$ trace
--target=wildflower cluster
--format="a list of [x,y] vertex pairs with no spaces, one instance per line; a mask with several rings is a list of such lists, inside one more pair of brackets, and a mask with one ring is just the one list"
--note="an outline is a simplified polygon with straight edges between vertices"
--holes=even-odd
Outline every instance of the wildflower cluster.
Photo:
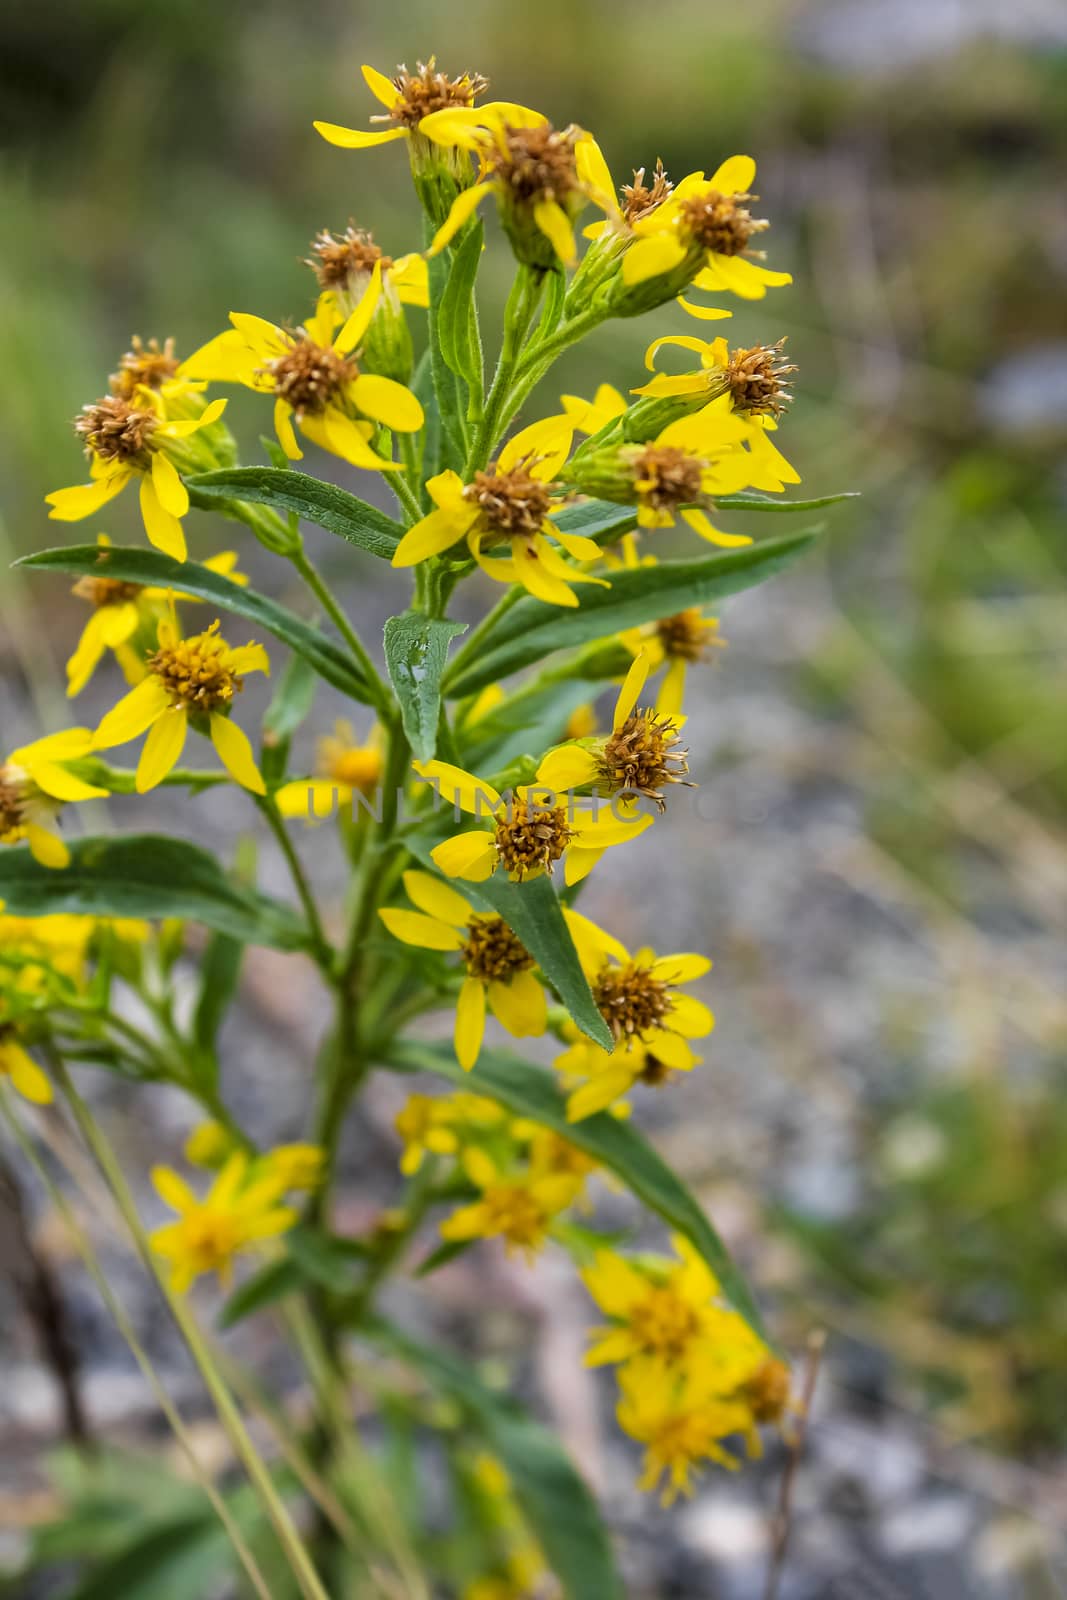
[[[576,908],[580,892],[666,828],[704,759],[685,726],[696,676],[723,644],[714,603],[779,571],[812,534],[762,539],[721,522],[804,505],[781,498],[800,479],[779,446],[795,371],[781,339],[745,346],[656,327],[629,396],[607,385],[529,411],[558,356],[605,324],[650,313],[716,321],[791,280],[766,264],[753,160],[737,155],[674,183],[659,162],[618,186],[591,131],[487,94],[478,72],[450,76],[433,60],[391,77],[363,68],[378,109],[366,130],[319,121],[318,134],[345,151],[402,143],[423,215],[423,236],[379,245],[361,218],[322,227],[309,246],[309,301],[296,318],[241,307],[194,352],[138,337],[73,425],[90,481],[47,496],[52,519],[94,522],[92,542],[33,555],[28,564],[67,574],[85,622],[66,667],[71,698],[110,682],[111,709],[17,746],[0,764],[0,1012],[0,1071],[31,1101],[60,1089],[91,1127],[66,1067],[77,1060],[182,1089],[197,1110],[186,1158],[212,1175],[196,1189],[168,1166],[152,1172],[158,1196],[177,1215],[150,1239],[172,1294],[213,1272],[226,1287],[239,1257],[259,1258],[231,1320],[280,1295],[299,1295],[324,1347],[311,1366],[321,1441],[335,1438],[351,1337],[385,1338],[374,1298],[432,1209],[443,1208],[433,1268],[483,1238],[526,1260],[552,1241],[570,1250],[609,1320],[589,1359],[619,1365],[620,1425],[647,1448],[646,1481],[684,1490],[697,1463],[733,1461],[725,1441],[781,1416],[789,1372],[755,1329],[752,1302],[736,1269],[712,1271],[699,1208],[634,1127],[633,1103],[697,1067],[714,1018],[694,989],[711,967],[704,954],[633,950]],[[314,962],[335,1011],[315,1067],[306,1140],[261,1151],[235,1115],[221,1030],[247,945]],[[333,1203],[342,1134],[357,1093],[375,1072],[430,1072],[462,1086],[444,1098],[416,1090],[400,1115],[404,1200],[359,1237],[346,1237]],[[232,868],[186,837],[78,833],[90,803],[166,786],[189,791],[187,835],[201,832],[218,789],[268,831],[293,881],[290,900],[256,886],[250,851]],[[677,1228],[680,1262],[618,1255],[595,1230],[594,1173],[646,1200]],[[468,1600],[544,1593],[544,1561],[564,1559],[527,1499],[538,1544],[501,1510],[496,1568],[455,1578]],[[355,588],[377,573],[405,595],[384,628],[384,667],[305,548],[303,521],[337,535],[337,577]],[[516,269],[489,379],[476,300],[486,214],[494,209]],[[358,707],[299,755],[318,682]],[[149,546],[94,526],[134,481]],[[227,406],[271,423],[264,462],[242,465]],[[483,1462],[473,1474],[490,1502],[523,1501],[525,1479]],[[250,534],[287,595],[307,591],[295,609],[249,586]],[[323,897],[306,869],[305,851],[328,847],[335,829],[341,867]],[[494,1023],[512,1040],[550,1040],[551,1070],[498,1045]],[[452,613],[459,592],[492,602],[472,629]],[[289,654],[264,712],[258,694],[278,645]],[[660,529],[698,534],[679,560],[664,558]],[[228,518],[238,536],[215,545],[201,513]],[[460,1408],[468,1430],[494,1401],[467,1395]],[[322,1446],[313,1481],[347,1459]],[[612,1592],[606,1544],[599,1578],[580,1592]],[[631,908],[639,930],[655,908]]]

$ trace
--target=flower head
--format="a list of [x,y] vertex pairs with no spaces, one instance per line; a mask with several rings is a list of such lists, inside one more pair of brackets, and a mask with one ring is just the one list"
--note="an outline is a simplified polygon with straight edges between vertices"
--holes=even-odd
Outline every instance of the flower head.
[[577,1084],[567,1100],[568,1121],[578,1121],[612,1104],[630,1091],[637,1082],[658,1086],[676,1071],[688,1071],[699,1062],[688,1042],[711,1033],[715,1019],[705,1005],[679,990],[681,985],[704,975],[712,964],[697,953],[658,957],[648,948],[630,954],[620,942],[578,913],[567,908],[565,917],[596,1002],[616,1042],[612,1053],[580,1036],[554,1063],[567,1082]]
[[249,1157],[239,1152],[230,1157],[202,1200],[175,1171],[166,1167],[155,1167],[152,1182],[163,1201],[178,1214],[178,1220],[157,1229],[151,1236],[153,1249],[170,1263],[172,1287],[180,1294],[202,1274],[215,1271],[224,1286],[231,1281],[234,1257],[287,1230],[298,1220],[295,1210],[278,1204],[286,1186],[279,1174],[271,1171],[256,1173],[250,1170]]
[[465,898],[429,874],[412,870],[403,874],[404,888],[416,911],[395,907],[380,908],[378,915],[394,937],[419,948],[460,953],[466,973],[456,1003],[455,1044],[457,1059],[464,1070],[470,1070],[478,1058],[484,1033],[486,1004],[503,1027],[514,1037],[539,1036],[546,1030],[547,1006],[544,990],[534,973],[534,960],[500,915],[477,912]]
[[163,781],[180,759],[190,720],[199,731],[207,731],[223,764],[235,781],[258,795],[267,792],[246,734],[229,718],[235,697],[242,689],[246,673],[270,670],[265,648],[255,643],[232,649],[219,635],[217,621],[201,633],[183,639],[173,608],[158,624],[157,648],[148,660],[148,675],[104,717],[92,737],[92,747],[99,750],[121,745],[148,731],[135,774],[136,791],[143,794]]
[[665,810],[663,787],[674,784],[687,784],[687,750],[680,745],[677,720],[653,709],[640,707],[638,701],[650,669],[650,656],[640,650],[629,669],[617,699],[611,733],[597,738],[587,738],[557,747],[544,758],[537,769],[537,780],[560,792],[592,785],[598,794],[638,794],[652,801],[660,812]]
[[561,802],[558,792],[543,784],[520,787],[503,797],[488,782],[449,764],[437,760],[413,764],[417,775],[436,786],[445,801],[479,819],[491,819],[491,826],[464,831],[434,847],[431,857],[445,875],[479,883],[500,867],[516,882],[549,871],[562,859],[566,884],[578,882],[590,872],[606,848],[637,838],[652,822],[652,816],[640,813],[636,801],[616,798],[609,805],[594,803],[584,806]]
[[[91,611],[74,652],[67,663],[68,697],[75,697],[87,684],[106,651],[114,652],[131,686],[142,680],[147,670],[134,646],[139,637],[154,638],[160,617],[169,601],[169,591],[160,587],[140,585],[111,577],[104,570],[99,574],[90,574],[80,577],[71,592],[90,607]],[[204,566],[238,585],[247,585],[248,577],[236,570],[237,552],[227,551],[205,561]],[[101,550],[101,565],[105,570],[110,539],[101,533],[96,540]],[[185,602],[197,597],[182,595],[177,598]]]
[[382,734],[378,724],[373,725],[365,741],[361,742],[352,725],[345,719],[337,719],[333,734],[319,739],[315,775],[309,779],[289,781],[275,792],[275,800],[282,814],[289,817],[304,816],[311,820],[328,816],[337,808],[350,805],[356,794],[368,799],[375,793],[381,781],[383,767]]
[[202,379],[239,383],[275,398],[274,419],[278,439],[289,460],[303,459],[293,426],[294,420],[308,439],[353,465],[370,470],[398,470],[398,464],[378,454],[368,441],[378,425],[400,432],[416,432],[425,420],[420,402],[404,385],[379,373],[362,372],[355,354],[369,327],[382,295],[382,263],[377,259],[360,300],[347,318],[343,318],[334,292],[320,294],[315,314],[294,333],[255,315],[231,313],[232,329],[216,337],[188,359],[184,368]]
[[[517,434],[503,447],[497,460],[466,483],[451,469],[429,480],[426,486],[436,508],[406,532],[391,560],[394,567],[408,567],[447,551],[465,539],[467,552],[491,578],[508,583],[520,582],[537,599],[574,608],[579,601],[571,585],[579,583],[605,584],[606,580],[583,574],[565,560],[556,545],[577,561],[599,560],[602,552],[592,539],[565,531],[550,517],[556,485],[552,482],[570,449],[572,431],[566,417],[552,417],[531,425]],[[489,553],[504,547],[510,552],[505,558]]]
[[446,1156],[456,1154],[465,1143],[479,1140],[499,1129],[505,1120],[505,1113],[498,1103],[486,1097],[464,1092],[434,1097],[417,1093],[410,1095],[393,1126],[405,1144],[400,1166],[402,1173],[409,1176],[417,1172],[428,1154]]
[[488,87],[487,80],[479,74],[464,73],[454,78],[437,69],[434,57],[426,64],[419,62],[413,74],[401,64],[392,80],[369,65],[362,66],[363,77],[372,93],[386,109],[369,120],[388,124],[380,130],[359,130],[321,121],[314,122],[315,129],[330,143],[345,148],[367,148],[403,139],[410,141],[413,166],[426,157],[425,144],[432,142],[448,149],[453,143],[443,128],[426,120],[443,112],[469,109]]
[[26,840],[35,859],[46,867],[63,868],[69,863],[71,854],[56,832],[55,824],[63,804],[105,796],[108,791],[90,784],[68,770],[67,763],[86,757],[92,749],[92,735],[88,729],[76,728],[57,733],[14,750],[0,766],[0,844],[14,845]]
[[710,1364],[698,1361],[678,1372],[656,1360],[630,1362],[618,1375],[622,1396],[616,1414],[621,1429],[645,1446],[644,1470],[638,1486],[653,1491],[666,1476],[661,1503],[669,1506],[680,1494],[691,1494],[693,1473],[710,1460],[733,1470],[738,1462],[723,1446],[722,1441],[746,1430],[750,1413],[742,1401],[722,1394]]
[[482,1192],[478,1200],[457,1210],[441,1224],[441,1234],[447,1240],[456,1242],[476,1238],[502,1238],[509,1253],[523,1253],[529,1260],[540,1250],[555,1219],[575,1201],[581,1188],[581,1180],[565,1174],[539,1175],[529,1171],[502,1172],[485,1150],[470,1148],[463,1153],[463,1166],[467,1177]]

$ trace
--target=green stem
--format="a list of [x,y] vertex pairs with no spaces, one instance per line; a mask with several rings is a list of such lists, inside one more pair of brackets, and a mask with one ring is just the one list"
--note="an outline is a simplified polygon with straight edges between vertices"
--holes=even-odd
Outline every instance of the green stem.
[[247,1431],[236,1404],[215,1365],[196,1322],[181,1299],[170,1286],[142,1226],[132,1194],[114,1154],[72,1082],[63,1062],[55,1063],[56,1076],[82,1134],[110,1190],[142,1260],[157,1285],[201,1375],[225,1429],[267,1511],[305,1600],[329,1600],[288,1510],[277,1491],[270,1474]]
[[416,494],[407,482],[402,473],[392,473],[390,477],[389,486],[408,518],[409,526],[421,520],[424,514]]
[[265,818],[282,852],[303,908],[313,941],[315,958],[318,964],[327,971],[332,965],[334,952],[325,935],[319,911],[311,887],[283,818],[273,796],[255,796],[257,807]]
[[484,469],[508,420],[504,413],[509,403],[509,391],[534,314],[544,286],[545,272],[520,263],[507,303],[500,355],[481,421],[478,426],[464,473],[464,481],[469,482],[475,471]]
[[38,1155],[9,1104],[6,1090],[0,1085],[0,1112],[23,1153],[47,1192],[53,1206],[62,1219],[107,1309],[141,1369],[188,1462],[194,1477],[220,1520],[260,1600],[272,1600],[271,1593],[257,1562],[229,1508],[199,1458],[185,1423],[142,1345],[121,1302],[113,1292],[90,1242],[77,1220],[65,1196]]
[[364,677],[376,708],[381,710],[389,703],[390,695],[367,651],[331,591],[301,547],[291,553],[290,558],[301,578],[319,601],[341,634],[356,660]]
[[501,620],[527,592],[519,583],[508,586],[501,598],[465,640],[461,649],[446,668],[441,685],[444,689],[472,663]]

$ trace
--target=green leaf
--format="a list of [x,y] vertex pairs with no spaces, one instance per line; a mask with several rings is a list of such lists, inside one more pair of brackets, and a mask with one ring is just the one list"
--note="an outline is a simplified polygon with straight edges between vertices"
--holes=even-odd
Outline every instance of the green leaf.
[[220,1026],[237,988],[245,946],[231,935],[215,932],[209,941],[200,963],[201,985],[192,1028],[194,1041],[210,1056],[214,1050]]
[[[435,405],[430,409],[438,431],[438,447],[436,461],[424,463],[435,472],[448,468],[461,470],[466,454],[465,422],[465,405],[460,382],[445,361],[441,341],[438,310],[446,291],[450,272],[449,257],[442,252],[428,260],[429,294],[428,323],[431,366]],[[431,237],[429,220],[425,219],[428,245]]]
[[110,547],[102,548],[94,544],[45,550],[20,559],[19,566],[78,575],[104,576],[122,581],[173,589],[177,595],[190,594],[265,629],[306,659],[321,677],[349,696],[370,704],[369,691],[360,673],[344,649],[307,622],[273,600],[241,586],[199,564],[190,561],[179,563],[153,549]]
[[483,1050],[476,1066],[469,1073],[460,1068],[449,1046],[400,1039],[390,1046],[389,1065],[434,1073],[472,1091],[494,1098],[518,1116],[529,1118],[549,1127],[615,1173],[642,1203],[690,1241],[713,1269],[728,1299],[758,1333],[766,1338],[760,1314],[748,1285],[695,1198],[629,1121],[621,1121],[604,1111],[573,1124],[566,1121],[565,1098],[551,1073],[503,1050]]
[[341,1292],[352,1287],[352,1271],[354,1262],[366,1260],[367,1248],[357,1240],[345,1239],[309,1225],[301,1225],[291,1230],[284,1239],[289,1258],[303,1279],[330,1290]]
[[68,1600],[111,1600],[120,1595],[126,1600],[198,1600],[228,1574],[232,1564],[232,1549],[225,1531],[212,1515],[193,1515],[156,1527],[136,1537],[112,1558],[94,1564],[89,1577],[66,1592]]
[[185,481],[194,503],[209,506],[216,500],[236,499],[262,504],[283,512],[294,514],[385,560],[391,559],[403,529],[383,511],[336,485],[294,470],[259,467],[231,468],[188,477]]
[[748,491],[715,498],[716,509],[752,512],[789,513],[806,513],[833,505],[852,498],[860,498],[859,492],[841,492],[802,501],[786,500],[778,496],[765,495],[756,491]]
[[294,653],[286,665],[262,722],[261,769],[268,788],[283,780],[286,772],[292,735],[302,724],[311,711],[317,686],[317,677],[305,658]]
[[488,639],[483,639],[475,654],[461,649],[445,675],[444,690],[451,698],[468,695],[557,650],[600,639],[755,586],[785,567],[813,543],[816,529],[689,561],[668,563],[613,572],[610,588],[583,587],[579,607],[571,609],[551,605],[525,596],[503,616]]
[[218,1314],[217,1323],[220,1328],[227,1330],[254,1312],[305,1286],[306,1279],[293,1258],[286,1256],[267,1264],[244,1282],[226,1299]]
[[613,542],[635,528],[637,523],[637,509],[599,500],[590,500],[568,508],[553,516],[551,520],[559,525],[564,531],[582,534],[603,544]]
[[377,1320],[367,1328],[367,1335],[402,1357],[434,1387],[452,1397],[506,1468],[517,1499],[562,1586],[566,1600],[624,1600],[622,1585],[613,1560],[609,1539],[593,1496],[554,1436],[508,1397],[493,1392],[475,1376],[469,1363],[415,1341],[389,1324]]
[[399,701],[404,728],[415,757],[423,762],[432,759],[435,752],[441,701],[441,681],[451,640],[466,630],[467,624],[441,619],[431,619],[421,613],[411,611],[388,619],[384,629],[385,656],[391,680]]
[[[512,882],[502,871],[481,883],[463,882],[460,891],[478,906],[499,913],[533,957],[578,1027],[596,1043],[610,1050],[614,1041],[595,1002],[583,971],[550,874],[543,874],[520,883]],[[429,853],[437,839],[414,834],[408,840],[409,848],[423,859],[431,871],[438,871]],[[450,815],[447,807],[442,815]]]
[[87,837],[71,844],[71,865],[59,870],[41,867],[26,850],[8,850],[0,853],[0,897],[11,915],[31,917],[59,913],[152,919],[174,918],[194,921],[241,942],[286,950],[305,949],[311,942],[306,926],[289,907],[230,879],[213,855],[191,843],[179,839],[153,835],[130,835],[121,837]]
[[442,358],[451,371],[464,380],[473,391],[480,392],[483,381],[483,358],[476,317],[473,313],[472,297],[483,250],[483,229],[480,222],[467,231],[451,257],[451,269],[437,314],[437,329]]

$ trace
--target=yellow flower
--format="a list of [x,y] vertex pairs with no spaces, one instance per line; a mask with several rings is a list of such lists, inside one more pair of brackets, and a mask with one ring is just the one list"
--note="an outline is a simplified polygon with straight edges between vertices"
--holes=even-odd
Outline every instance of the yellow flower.
[[468,109],[488,85],[480,74],[464,74],[454,80],[437,70],[432,56],[428,65],[418,64],[416,74],[410,74],[404,66],[399,67],[394,78],[390,79],[369,65],[362,65],[361,72],[371,92],[386,109],[386,115],[377,115],[369,120],[393,124],[382,130],[358,130],[317,120],[313,127],[330,143],[343,148],[368,148],[406,138],[413,143],[420,137],[449,148],[455,143],[448,135],[446,126],[428,120],[435,114],[452,109]]
[[[680,182],[663,202],[631,224],[637,237],[622,259],[622,279],[629,287],[685,266],[691,272],[693,285],[700,289],[731,292],[745,299],[763,299],[769,286],[791,283],[791,275],[766,269],[755,258],[749,241],[769,225],[752,217],[746,206],[757,167],[749,156],[734,156],[725,161],[708,181],[702,173],[692,173]],[[709,312],[680,298],[683,307],[700,318]]]
[[567,1102],[568,1121],[578,1121],[613,1104],[639,1081],[658,1086],[673,1072],[691,1070],[698,1062],[687,1041],[708,1035],[714,1026],[714,1017],[707,1007],[689,995],[678,993],[679,986],[704,975],[712,965],[707,958],[693,953],[658,957],[649,949],[640,949],[632,957],[622,944],[583,916],[567,908],[565,916],[583,968],[599,1008],[617,1043],[612,1053],[581,1037],[556,1059],[555,1065],[568,1081],[580,1080]]
[[689,1241],[677,1235],[671,1240],[681,1261],[630,1260],[609,1250],[599,1251],[593,1266],[582,1271],[583,1282],[599,1307],[612,1319],[611,1325],[592,1331],[593,1345],[586,1357],[586,1365],[620,1364],[643,1358],[677,1369],[706,1362],[713,1370],[719,1394],[731,1394],[758,1372],[769,1354],[763,1343],[736,1311],[717,1302],[720,1287],[711,1269]]
[[649,671],[651,657],[642,650],[635,656],[617,698],[610,735],[565,744],[548,753],[537,768],[536,779],[559,794],[592,785],[599,794],[639,794],[652,801],[659,811],[664,811],[663,786],[686,782],[688,751],[680,747],[675,719],[637,705]]
[[136,771],[135,788],[141,794],[160,784],[180,759],[191,717],[198,732],[206,729],[224,766],[236,782],[258,795],[266,792],[248,737],[229,716],[235,694],[243,687],[243,674],[259,671],[269,674],[269,662],[263,646],[253,643],[233,649],[218,634],[218,621],[202,633],[182,639],[173,608],[158,626],[158,649],[148,662],[149,674],[104,717],[93,736],[93,749],[105,749],[126,743],[148,730]]
[[716,410],[727,410],[744,420],[745,441],[751,460],[749,486],[780,493],[786,483],[800,483],[800,476],[769,438],[792,397],[786,384],[796,368],[782,359],[783,340],[774,345],[731,350],[723,337],[707,342],[695,337],[682,335],[660,337],[647,348],[645,363],[648,370],[655,371],[656,354],[664,346],[677,346],[700,354],[700,370],[674,375],[658,374],[648,383],[632,392],[645,397],[704,396]]
[[232,1137],[223,1124],[213,1119],[199,1124],[191,1131],[183,1148],[184,1157],[190,1164],[214,1170],[219,1169],[233,1152],[234,1144]]
[[415,947],[462,954],[466,974],[457,998],[454,1038],[457,1059],[464,1070],[470,1070],[478,1059],[484,1034],[486,1002],[501,1025],[514,1037],[541,1036],[547,1024],[547,1004],[543,987],[534,974],[534,960],[500,915],[477,912],[467,900],[435,878],[423,872],[408,871],[403,874],[405,890],[418,911],[389,907],[379,909],[379,917],[395,937]]
[[644,1471],[638,1486],[653,1491],[666,1474],[662,1503],[669,1506],[679,1495],[692,1493],[692,1473],[708,1460],[734,1470],[737,1460],[722,1448],[720,1441],[747,1430],[750,1412],[743,1402],[722,1395],[711,1362],[694,1362],[680,1373],[656,1360],[631,1362],[618,1374],[622,1397],[616,1412],[621,1429],[645,1447]]
[[591,703],[585,702],[578,706],[570,713],[565,728],[565,736],[569,739],[579,739],[587,737],[596,732],[597,726],[597,717],[595,709]]
[[314,259],[309,261],[322,291],[332,295],[342,317],[346,318],[354,312],[370,285],[375,266],[380,265],[383,301],[424,308],[429,304],[427,262],[421,254],[413,253],[395,259],[385,255],[368,231],[350,225],[339,238],[326,229],[321,230],[312,243]]
[[441,1224],[440,1232],[447,1241],[463,1241],[480,1237],[503,1239],[509,1254],[519,1252],[531,1259],[542,1246],[555,1219],[575,1201],[582,1181],[569,1175],[539,1176],[531,1172],[503,1174],[485,1150],[467,1149],[463,1156],[463,1167],[468,1178],[482,1193],[475,1203],[461,1207]]
[[[710,649],[726,647],[726,640],[719,635],[719,619],[705,614],[700,607],[691,607],[650,624],[621,632],[619,640],[636,658],[643,653],[648,659],[650,673],[666,665],[656,701],[656,711],[661,718],[678,719],[682,712],[688,666],[705,660]],[[628,536],[622,541],[623,565],[628,568],[655,563],[655,556],[638,557],[634,540]]]
[[223,398],[210,403],[195,417],[170,417],[163,390],[141,385],[129,397],[113,393],[84,408],[74,427],[85,442],[92,480],[89,484],[57,490],[45,497],[51,519],[76,522],[96,513],[137,477],[140,482],[140,506],[148,540],[165,554],[180,562],[186,560],[187,548],[181,520],[189,508],[189,497],[177,467],[206,469],[215,464],[209,453],[198,463],[183,443],[218,420],[227,403]]
[[[91,605],[93,609],[73,654],[67,662],[68,697],[74,698],[85,687],[108,648],[114,652],[130,684],[140,682],[148,670],[130,646],[142,624],[154,630],[162,606],[169,600],[168,591],[160,587],[138,585],[105,576],[85,575],[73,587],[73,594]],[[226,551],[202,563],[209,569],[239,585],[247,585],[248,577],[236,570],[237,552]],[[96,542],[105,552],[111,542],[105,534],[99,534]],[[197,598],[180,594],[177,598],[184,602]]]
[[92,736],[87,728],[75,728],[49,736],[13,751],[0,766],[0,843],[14,845],[26,840],[35,859],[43,866],[60,869],[68,865],[71,854],[54,829],[62,804],[105,796],[107,791],[83,781],[69,771],[64,763],[86,757],[92,749]]
[[395,1119],[394,1126],[405,1146],[400,1165],[402,1173],[409,1176],[418,1171],[427,1154],[455,1155],[466,1141],[480,1139],[502,1125],[506,1114],[496,1102],[486,1097],[463,1092],[441,1097],[432,1097],[417,1093],[410,1095],[404,1107]]
[[169,1167],[154,1167],[151,1178],[158,1193],[179,1219],[152,1232],[152,1248],[170,1263],[172,1287],[181,1294],[203,1273],[214,1271],[224,1286],[231,1282],[234,1257],[291,1228],[297,1219],[296,1211],[277,1204],[285,1187],[276,1174],[250,1176],[248,1156],[239,1152],[231,1156],[204,1198],[199,1200],[185,1181]]
[[[576,583],[606,584],[606,580],[581,574],[564,560],[549,539],[577,560],[598,560],[603,552],[592,539],[564,531],[551,518],[553,478],[569,453],[573,430],[565,417],[552,417],[524,428],[505,445],[497,461],[466,485],[455,471],[448,470],[427,481],[426,486],[436,508],[406,532],[392,558],[393,567],[409,567],[443,552],[465,539],[470,554],[490,577],[506,583],[519,582],[535,597],[554,604],[576,607],[579,601],[570,585]],[[490,558],[484,552],[508,544],[510,558]]]
[[637,801],[616,797],[609,804],[593,801],[586,807],[560,803],[557,793],[543,785],[518,787],[505,798],[485,781],[445,762],[412,763],[419,776],[436,785],[444,801],[481,819],[493,818],[492,832],[482,827],[462,832],[434,847],[431,855],[443,874],[475,882],[484,881],[501,865],[516,882],[549,870],[563,858],[565,882],[570,886],[587,876],[607,848],[634,840],[652,823],[652,816],[639,813]]
[[325,1153],[322,1147],[305,1142],[295,1142],[274,1147],[256,1160],[253,1166],[253,1176],[268,1176],[277,1180],[282,1191],[312,1191],[319,1187],[324,1175]]
[[42,994],[47,990],[50,979],[56,976],[78,989],[84,983],[88,946],[97,927],[112,925],[87,916],[55,914],[35,917],[0,916],[0,983],[8,994],[29,995]]
[[497,103],[474,109],[443,110],[426,119],[422,130],[478,154],[480,165],[479,182],[461,191],[427,252],[432,256],[444,249],[490,193],[497,199],[503,226],[519,260],[546,270],[560,261],[570,266],[577,259],[573,221],[590,202],[610,213],[615,203],[590,176],[590,155],[599,152],[591,135],[574,126],[557,131],[542,114],[520,106]]
[[283,815],[289,817],[305,816],[311,819],[327,817],[336,809],[350,804],[356,793],[368,798],[373,795],[381,780],[383,765],[381,728],[375,723],[365,743],[360,744],[352,726],[346,719],[338,719],[333,736],[324,736],[318,743],[317,775],[309,779],[289,781],[275,792],[275,801]]
[[320,296],[314,316],[295,334],[251,314],[231,313],[233,328],[210,341],[183,364],[194,375],[215,381],[236,382],[275,397],[274,422],[279,441],[289,460],[303,459],[293,426],[294,417],[306,438],[355,466],[370,470],[399,470],[399,464],[377,454],[368,441],[377,424],[399,432],[416,432],[425,421],[421,404],[405,386],[377,373],[361,372],[354,353],[365,335],[381,295],[381,261],[377,261],[360,301],[335,334],[339,314],[333,293]]

